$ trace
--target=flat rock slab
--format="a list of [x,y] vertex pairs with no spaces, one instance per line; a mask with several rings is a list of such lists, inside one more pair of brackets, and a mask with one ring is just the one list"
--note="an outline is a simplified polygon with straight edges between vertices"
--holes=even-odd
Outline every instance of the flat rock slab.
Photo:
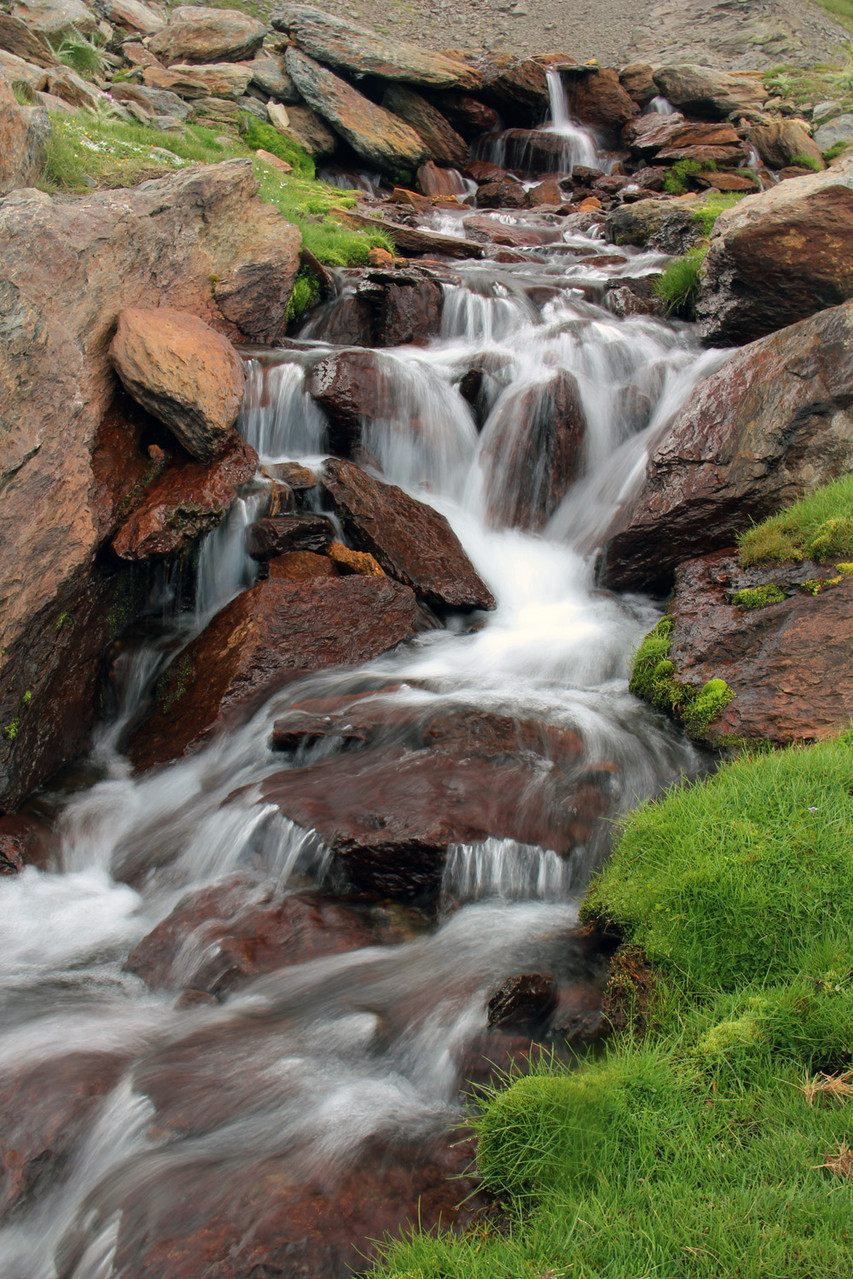
[[407,585],[429,605],[440,610],[490,609],[495,607],[494,597],[474,569],[445,517],[397,487],[375,479],[353,463],[330,458],[324,465],[322,485],[334,502],[347,534],[359,549],[371,553],[388,575]]
[[236,10],[181,5],[170,12],[167,24],[149,41],[149,48],[166,64],[179,62],[194,63],[213,63],[251,58],[262,43],[266,30],[264,23]]
[[325,516],[317,514],[294,514],[266,518],[253,522],[246,531],[246,550],[253,559],[263,562],[291,552],[324,552],[334,539],[335,531],[332,522]]
[[853,301],[743,347],[695,389],[690,406],[677,417],[651,452],[640,491],[607,533],[601,572],[602,584],[620,589],[669,590],[678,563],[733,544],[737,533],[853,469]]
[[[737,696],[708,727],[707,738],[716,743],[730,738],[770,742],[777,746],[829,737],[847,728],[853,719],[853,578],[839,573],[832,564],[804,564],[742,570],[735,555],[724,551],[708,557],[692,560],[680,567],[670,611],[674,619],[669,655],[681,680],[702,687],[709,679],[723,678]],[[731,601],[738,590],[775,584],[787,598],[763,608],[746,609]],[[807,583],[826,582],[815,595]]]
[[154,711],[132,738],[130,754],[136,764],[145,767],[171,759],[198,747],[214,733],[254,707],[263,696],[286,683],[317,670],[365,662],[412,635],[417,623],[418,607],[413,592],[389,578],[350,577],[316,578],[296,583],[270,578],[233,599],[182,653],[159,680]]

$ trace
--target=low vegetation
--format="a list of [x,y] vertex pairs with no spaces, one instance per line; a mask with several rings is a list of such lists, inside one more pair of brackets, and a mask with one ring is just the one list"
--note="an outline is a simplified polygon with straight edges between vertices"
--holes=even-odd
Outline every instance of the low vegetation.
[[739,557],[743,566],[794,563],[809,559],[818,562],[849,562],[853,556],[853,475],[848,475],[818,490],[793,506],[751,528],[738,538]]
[[479,1172],[502,1206],[457,1238],[447,1233],[389,1244],[373,1279],[635,1279],[663,1275],[670,1279],[766,1279],[843,1279],[853,1249],[853,1057],[853,863],[849,851],[853,826],[853,743],[844,739],[737,760],[700,785],[682,785],[628,817],[612,860],[588,896],[582,912],[590,924],[615,927],[655,965],[657,994],[646,1030],[638,1024],[574,1071],[546,1064],[486,1095],[479,1119]]
[[643,641],[637,652],[629,686],[631,692],[677,718],[692,735],[700,736],[708,726],[734,698],[735,694],[722,679],[711,679],[701,688],[679,680],[676,665],[668,658],[673,619],[666,614]]
[[655,294],[663,300],[667,314],[688,320],[694,318],[695,307],[701,288],[701,269],[708,251],[708,247],[706,243],[689,250],[686,254],[671,261],[661,276],[656,279],[654,286]]

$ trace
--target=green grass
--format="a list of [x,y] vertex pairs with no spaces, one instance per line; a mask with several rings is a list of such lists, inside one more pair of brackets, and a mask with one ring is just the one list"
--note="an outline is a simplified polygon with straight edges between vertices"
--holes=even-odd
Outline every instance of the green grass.
[[699,245],[682,256],[670,262],[663,274],[655,281],[654,291],[664,302],[667,314],[687,319],[693,318],[695,303],[699,295],[701,285],[700,272],[708,250],[708,245]]
[[700,785],[677,787],[659,802],[646,804],[627,819],[612,861],[588,896],[584,916],[613,922],[656,961],[659,980],[651,1030],[630,1032],[572,1070],[539,1063],[525,1076],[487,1093],[479,1119],[478,1170],[503,1209],[476,1221],[459,1239],[448,1233],[389,1242],[373,1279],[791,1279],[847,1279],[853,1247],[853,1159],[847,1177],[840,1154],[853,1139],[853,1056],[853,862],[853,744],[840,740],[738,761]]
[[287,138],[271,125],[262,123],[249,114],[244,119],[244,141],[251,150],[263,149],[290,164],[297,176],[313,180],[315,176],[315,167],[314,160],[306,150],[295,142]]
[[332,266],[366,265],[371,247],[379,247],[395,252],[390,236],[382,232],[357,230],[343,225],[333,210],[352,208],[356,202],[356,197],[340,190],[290,175],[285,175],[256,159],[255,166],[260,183],[260,198],[275,207],[302,231],[304,247],[311,251],[322,263]]
[[692,213],[692,221],[701,228],[702,233],[705,237],[709,237],[720,214],[737,204],[745,197],[741,194],[710,191],[701,206]]
[[58,60],[85,78],[103,75],[106,66],[102,53],[94,41],[88,39],[75,29],[74,29],[54,48]]
[[853,30],[853,0],[813,0],[816,4],[831,14],[835,20]]
[[814,492],[803,500],[738,536],[739,557],[743,566],[758,564],[770,565],[811,559],[820,562],[853,559],[853,475],[848,475]]

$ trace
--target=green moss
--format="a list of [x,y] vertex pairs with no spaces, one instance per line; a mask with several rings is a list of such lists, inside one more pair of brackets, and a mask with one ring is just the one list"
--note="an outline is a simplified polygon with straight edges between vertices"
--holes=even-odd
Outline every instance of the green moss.
[[185,695],[189,681],[193,673],[192,659],[188,653],[183,653],[171,664],[158,680],[155,693],[155,699],[160,710],[166,713]]
[[841,575],[831,578],[820,578],[808,579],[797,584],[797,589],[804,593],[815,596],[821,593],[827,586],[836,585],[842,580]]
[[723,679],[715,678],[708,681],[694,697],[688,699],[685,686],[679,686],[679,695],[682,700],[678,711],[686,729],[696,735],[702,733],[722,712],[735,699],[735,694]]
[[715,192],[709,194],[700,207],[695,210],[691,215],[693,222],[701,228],[702,234],[706,237],[710,236],[717,219],[721,213],[737,204],[745,197],[741,194],[735,193],[721,193]]
[[776,603],[782,602],[786,597],[783,591],[773,583],[753,588],[745,588],[733,593],[731,603],[744,610],[750,611],[764,608]]
[[637,652],[629,685],[629,691],[677,718],[692,735],[702,737],[709,726],[735,697],[733,690],[722,679],[711,679],[700,689],[678,679],[676,666],[668,657],[673,618],[664,616],[642,642]]
[[58,633],[68,622],[73,621],[70,613],[64,610],[57,619],[55,628]]
[[297,320],[320,301],[319,287],[315,273],[303,265],[298,272],[291,295],[288,301],[286,315],[288,322]]
[[14,741],[17,737],[20,726],[20,715],[18,715],[7,725],[3,729],[4,734],[10,742]]
[[798,154],[792,158],[791,165],[794,167],[806,168],[814,172],[818,172],[822,171],[824,166],[820,160],[813,156],[802,154]]
[[853,144],[850,140],[839,140],[823,153],[824,160],[827,164],[850,149]]
[[690,187],[689,180],[691,176],[703,171],[712,171],[716,169],[716,165],[713,161],[703,164],[694,160],[681,160],[674,164],[667,174],[664,181],[664,189],[669,193],[678,195],[685,194]]
[[836,564],[836,569],[843,575],[848,576],[853,575],[853,562],[842,562]]
[[315,176],[315,166],[313,158],[302,146],[281,134],[274,126],[260,122],[254,116],[245,115],[241,127],[246,144],[251,150],[264,149],[292,166],[294,173],[303,178],[313,180]]
[[819,562],[847,560],[853,555],[853,475],[848,475],[819,489],[795,505],[755,526],[737,537],[741,565],[787,563],[811,559]]
[[681,257],[673,260],[667,267],[662,276],[655,280],[654,287],[655,294],[663,300],[667,313],[689,319],[693,317],[695,305],[701,288],[701,269],[708,251],[708,245],[701,245],[691,250]]

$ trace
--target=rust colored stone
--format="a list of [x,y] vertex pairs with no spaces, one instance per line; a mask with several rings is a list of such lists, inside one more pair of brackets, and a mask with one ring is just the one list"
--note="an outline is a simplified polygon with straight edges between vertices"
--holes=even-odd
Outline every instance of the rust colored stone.
[[381,577],[386,575],[374,556],[368,553],[356,551],[338,542],[332,542],[327,549],[327,556],[339,567],[340,572],[377,577]]
[[256,521],[246,529],[246,550],[253,559],[262,562],[292,551],[324,552],[334,537],[334,527],[328,517],[317,514],[290,514],[274,517],[267,517]]
[[298,582],[318,578],[338,576],[337,565],[326,555],[321,555],[308,551],[292,551],[270,560],[268,567],[269,577],[292,582]]

